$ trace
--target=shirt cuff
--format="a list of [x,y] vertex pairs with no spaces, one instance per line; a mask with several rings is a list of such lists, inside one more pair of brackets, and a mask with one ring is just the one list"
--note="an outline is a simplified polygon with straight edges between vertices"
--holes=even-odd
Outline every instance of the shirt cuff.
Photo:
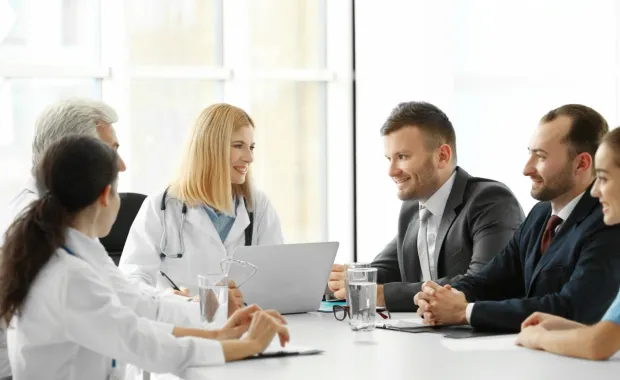
[[471,325],[471,317],[474,305],[474,303],[468,303],[466,307],[466,315],[467,323]]
[[216,340],[196,338],[190,338],[195,342],[196,352],[194,357],[194,361],[191,366],[193,367],[198,366],[212,366],[225,364],[225,359],[223,347],[220,341]]
[[149,321],[152,325],[154,329],[159,330],[165,333],[172,334],[175,327],[173,324],[163,322],[155,321],[151,321],[153,320]]
[[188,302],[190,299],[190,297],[183,296],[171,293],[164,291],[162,291],[155,295],[163,299],[179,302]]
[[173,306],[177,308],[177,312],[181,312],[184,317],[185,321],[184,322],[186,325],[188,322],[190,327],[197,328],[203,328],[202,318],[200,311],[200,303],[192,301],[188,303],[186,298],[185,302],[172,302]]
[[183,307],[186,311],[189,320],[192,326],[196,328],[202,328],[203,325],[200,310],[200,302],[187,302]]

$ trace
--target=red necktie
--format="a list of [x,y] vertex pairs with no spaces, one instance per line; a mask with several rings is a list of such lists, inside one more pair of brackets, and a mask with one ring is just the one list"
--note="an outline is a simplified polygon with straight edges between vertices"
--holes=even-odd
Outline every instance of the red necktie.
[[556,234],[556,229],[564,220],[556,215],[552,215],[548,221],[545,229],[541,243],[541,254],[544,254],[548,248]]

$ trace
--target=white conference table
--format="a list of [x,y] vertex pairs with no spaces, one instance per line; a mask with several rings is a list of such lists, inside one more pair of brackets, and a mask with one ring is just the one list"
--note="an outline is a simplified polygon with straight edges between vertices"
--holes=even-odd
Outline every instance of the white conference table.
[[[191,369],[184,376],[186,380],[244,379],[295,380],[328,378],[333,380],[356,379],[382,380],[419,379],[529,379],[598,379],[620,379],[620,354],[606,362],[595,362],[558,356],[544,352],[530,350],[510,345],[505,349],[490,349],[484,340],[499,338],[492,337],[461,339],[449,339],[435,333],[407,333],[377,329],[372,332],[352,332],[347,323],[335,320],[332,313],[312,313],[286,316],[291,334],[291,343],[324,350],[320,355],[262,359],[234,362],[222,366]],[[393,313],[392,318],[414,318],[415,314]],[[165,380],[179,379],[166,374]],[[504,342],[512,337],[502,337]],[[157,379],[165,378],[160,375]]]

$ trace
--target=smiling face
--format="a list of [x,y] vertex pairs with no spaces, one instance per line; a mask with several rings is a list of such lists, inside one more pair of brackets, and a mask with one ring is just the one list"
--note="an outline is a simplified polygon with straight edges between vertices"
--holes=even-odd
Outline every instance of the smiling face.
[[564,140],[568,133],[572,122],[568,116],[561,116],[550,122],[540,124],[536,129],[529,143],[530,156],[523,171],[524,175],[530,177],[532,182],[531,195],[534,199],[541,201],[551,201],[569,192],[575,185],[573,165],[574,160],[570,157],[568,144]]
[[231,166],[230,170],[231,176],[231,183],[238,185],[245,183],[246,177],[250,164],[254,161],[253,152],[255,147],[254,136],[254,128],[249,125],[236,129],[232,136],[230,152],[230,160]]
[[595,166],[597,175],[596,180],[591,192],[592,196],[598,198],[603,208],[604,223],[608,225],[612,225],[620,223],[620,166],[617,165],[615,153],[608,143],[603,143],[597,151],[595,158]]
[[434,158],[434,152],[429,148],[423,132],[415,126],[406,126],[384,136],[384,153],[390,163],[389,170],[389,175],[397,186],[397,194],[400,200],[409,200],[428,199],[439,187],[440,180],[438,170],[438,164]]

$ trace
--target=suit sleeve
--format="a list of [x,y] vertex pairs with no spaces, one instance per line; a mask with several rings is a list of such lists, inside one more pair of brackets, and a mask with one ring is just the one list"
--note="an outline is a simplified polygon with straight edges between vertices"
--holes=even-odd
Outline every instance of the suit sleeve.
[[[494,186],[480,193],[469,212],[472,228],[472,254],[469,267],[466,274],[471,275],[478,273],[498,254],[506,247],[524,219],[524,214],[517,200],[509,190],[501,186]],[[440,285],[453,284],[463,278],[465,273],[454,277],[444,277],[437,281]]]
[[598,322],[612,302],[617,292],[620,281],[620,240],[618,236],[620,232],[620,227],[603,229],[589,237],[582,247],[581,253],[572,275],[559,292],[524,299],[516,298],[499,301],[486,301],[476,302],[473,308],[471,319],[472,326],[483,329],[518,331],[522,322],[532,313],[536,311],[552,314],[586,324]]
[[377,268],[378,282],[380,284],[386,284],[392,282],[397,282],[401,281],[400,271],[397,253],[397,237],[395,237],[372,262],[371,265],[373,268]]
[[[513,194],[503,186],[496,185],[479,193],[471,208],[467,211],[470,220],[473,245],[469,268],[466,275],[473,275],[479,272],[499,253],[504,249],[517,230],[524,217],[522,209]],[[384,287],[384,294],[387,308],[394,311],[417,311],[417,306],[413,304],[413,297],[421,290],[422,282],[415,283],[392,283]],[[437,280],[438,285],[452,284],[463,278],[465,274],[460,274],[454,277],[444,277]]]
[[413,296],[420,290],[421,283],[409,283],[401,282],[400,268],[397,253],[397,237],[395,237],[375,259],[371,266],[378,269],[378,283],[383,284],[384,297],[387,309],[391,311],[404,312],[416,311],[417,307],[413,302]]
[[468,302],[476,302],[477,307],[478,301],[489,300],[499,300],[514,297],[518,297],[525,294],[523,268],[520,244],[521,233],[527,220],[517,230],[509,241],[505,248],[477,273],[461,277],[459,280],[452,284],[452,287],[464,293]]

